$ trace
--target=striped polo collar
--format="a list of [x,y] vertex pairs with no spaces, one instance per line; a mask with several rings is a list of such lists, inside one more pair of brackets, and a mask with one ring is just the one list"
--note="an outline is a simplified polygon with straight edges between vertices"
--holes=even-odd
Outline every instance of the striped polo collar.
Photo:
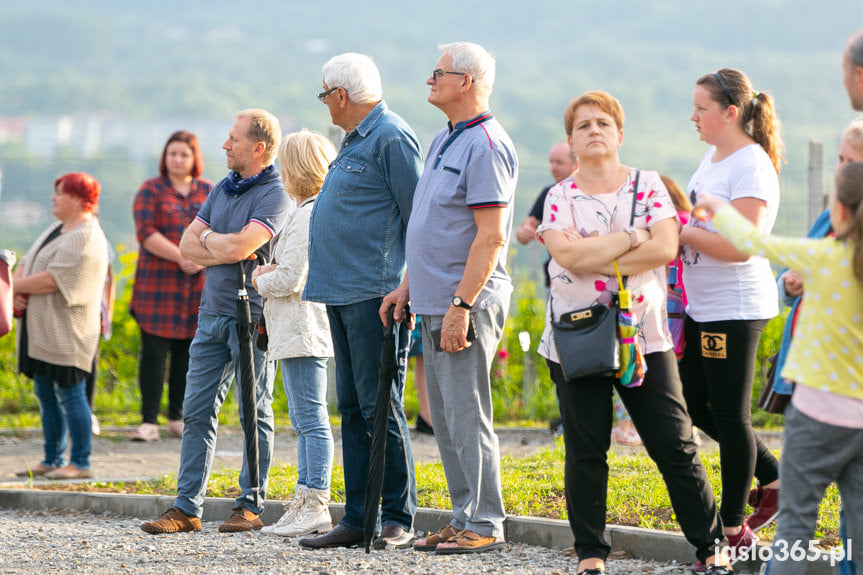
[[466,121],[459,122],[453,127],[452,123],[448,121],[448,126],[451,132],[454,131],[462,131],[479,125],[488,120],[493,118],[493,114],[489,111],[487,111],[474,118]]

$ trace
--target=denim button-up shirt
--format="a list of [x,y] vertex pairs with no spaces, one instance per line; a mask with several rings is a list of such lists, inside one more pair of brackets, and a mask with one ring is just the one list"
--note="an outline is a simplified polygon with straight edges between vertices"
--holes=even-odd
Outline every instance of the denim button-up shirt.
[[384,296],[397,287],[403,278],[405,269],[405,233],[410,215],[415,188],[422,168],[422,157],[416,136],[404,120],[389,110],[385,102],[380,101],[357,127],[345,136],[337,156],[330,166],[311,216],[309,236],[309,270],[303,299],[333,305],[346,305]]

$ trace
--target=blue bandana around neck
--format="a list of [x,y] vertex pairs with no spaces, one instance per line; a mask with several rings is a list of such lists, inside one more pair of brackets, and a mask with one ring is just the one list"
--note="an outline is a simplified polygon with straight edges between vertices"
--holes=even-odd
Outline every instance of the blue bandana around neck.
[[259,182],[264,176],[269,174],[274,171],[275,167],[271,164],[259,173],[248,178],[243,179],[238,172],[231,170],[225,180],[225,192],[232,195],[240,195],[244,193]]

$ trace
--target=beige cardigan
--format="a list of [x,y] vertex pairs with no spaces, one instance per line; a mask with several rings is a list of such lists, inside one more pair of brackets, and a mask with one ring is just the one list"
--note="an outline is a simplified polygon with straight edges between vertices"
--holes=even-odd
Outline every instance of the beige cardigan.
[[309,226],[314,198],[308,198],[287,217],[284,229],[274,238],[273,261],[278,266],[274,271],[260,275],[256,281],[258,292],[265,299],[263,309],[268,335],[268,356],[270,360],[300,357],[333,357],[333,350],[326,307],[322,304],[305,301],[301,298],[308,271],[308,248]]
[[100,333],[100,309],[108,262],[108,244],[98,221],[94,219],[64,233],[35,253],[57,225],[49,226],[35,241],[21,262],[24,276],[47,271],[58,286],[58,291],[46,294],[31,294],[28,300],[26,316],[28,353],[31,358],[59,366],[73,366],[87,373],[91,372]]

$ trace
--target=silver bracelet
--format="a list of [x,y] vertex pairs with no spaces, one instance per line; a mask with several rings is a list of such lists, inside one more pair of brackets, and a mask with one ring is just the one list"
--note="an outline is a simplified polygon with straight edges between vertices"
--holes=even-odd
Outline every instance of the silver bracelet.
[[206,229],[200,236],[200,241],[203,248],[207,249],[206,243],[206,239],[210,234],[214,232],[214,230],[210,229]]

